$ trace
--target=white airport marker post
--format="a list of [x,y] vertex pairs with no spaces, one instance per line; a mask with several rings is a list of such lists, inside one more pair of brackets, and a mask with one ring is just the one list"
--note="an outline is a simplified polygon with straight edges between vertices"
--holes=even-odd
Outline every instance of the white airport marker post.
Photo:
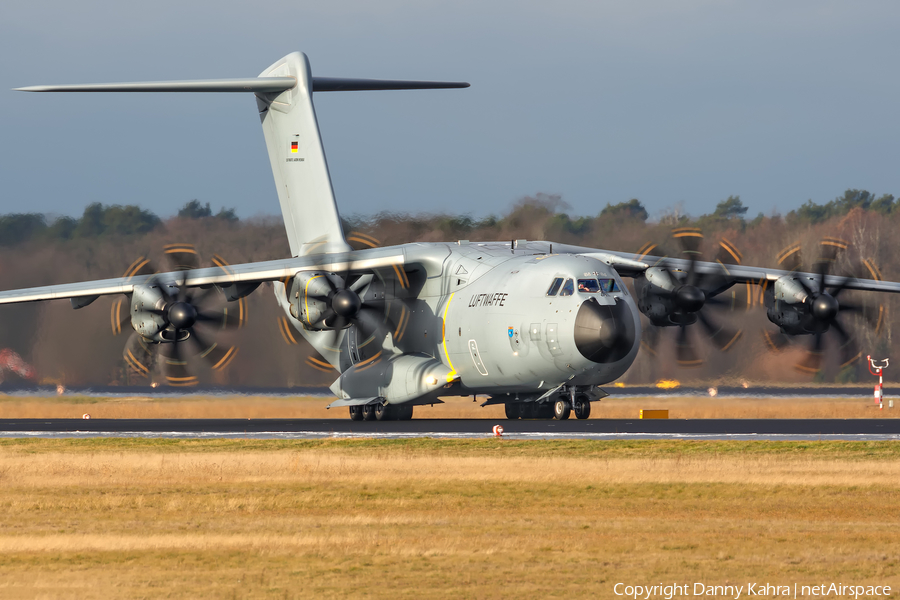
[[[867,355],[868,366],[871,374],[878,377],[879,381],[874,388],[874,400],[875,404],[878,404],[880,410],[883,409],[883,369],[889,367],[889,359],[887,358],[880,361],[873,360],[871,356]],[[893,401],[892,398],[889,402],[889,408],[893,408]]]

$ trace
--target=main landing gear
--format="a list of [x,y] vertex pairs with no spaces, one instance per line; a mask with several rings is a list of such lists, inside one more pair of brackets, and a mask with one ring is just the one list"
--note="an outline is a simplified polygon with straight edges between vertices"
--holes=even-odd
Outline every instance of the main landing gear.
[[528,402],[506,403],[505,407],[506,417],[511,420],[522,419],[546,419],[567,420],[573,411],[577,419],[586,419],[590,416],[591,404],[589,397],[583,393],[575,396],[574,403],[570,402],[569,396],[561,394],[557,398],[555,402]]
[[378,403],[359,406],[350,406],[349,411],[351,420],[356,421],[369,421],[376,420],[380,421],[393,420],[408,420],[412,419],[413,413],[413,406],[404,404],[403,405],[383,404]]

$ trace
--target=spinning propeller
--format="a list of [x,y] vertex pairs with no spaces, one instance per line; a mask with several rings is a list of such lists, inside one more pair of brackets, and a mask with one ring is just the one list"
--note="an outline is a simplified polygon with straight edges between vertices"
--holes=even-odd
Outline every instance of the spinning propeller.
[[[713,271],[697,269],[702,255],[703,234],[698,228],[677,228],[671,233],[678,241],[688,264],[686,269],[676,268],[655,243],[646,244],[639,252],[639,260],[644,260],[648,255],[663,254],[659,261],[640,278],[635,280],[639,308],[650,320],[651,326],[646,329],[645,346],[654,356],[660,344],[661,328],[679,327],[675,342],[677,363],[683,367],[700,367],[703,363],[692,337],[690,326],[699,322],[704,335],[719,351],[728,351],[741,338],[743,331],[726,324],[730,317],[729,313],[742,308],[747,308],[752,297],[745,285],[735,285],[735,280],[728,275],[727,265],[741,264],[742,254],[727,240],[723,239],[719,244],[716,258],[719,268]],[[713,318],[712,312],[719,313]]]
[[[231,304],[221,287],[191,288],[184,286],[185,278],[162,279],[148,258],[141,257],[130,266],[124,276],[128,278],[144,275],[154,275],[146,283],[136,287],[131,298],[122,298],[112,304],[111,318],[113,334],[120,334],[128,324],[135,329],[127,341],[123,354],[126,362],[137,374],[149,377],[159,364],[168,384],[175,386],[196,385],[199,380],[193,372],[197,367],[193,362],[203,360],[212,371],[220,371],[230,364],[238,350],[237,346],[216,341],[220,332],[239,329],[247,319],[246,298],[241,297]],[[199,268],[200,260],[194,246],[187,244],[165,245],[164,254],[171,270],[176,272]],[[217,255],[213,255],[212,265],[228,272],[228,263]]]
[[[826,347],[829,338],[834,339],[839,352],[841,369],[857,362],[861,356],[856,336],[859,327],[849,327],[842,315],[853,315],[861,318],[876,335],[880,334],[884,316],[884,307],[880,303],[868,304],[856,303],[844,293],[854,274],[833,274],[849,244],[838,238],[825,237],[819,244],[821,256],[814,266],[815,277],[784,277],[773,284],[765,283],[763,293],[769,319],[781,328],[779,332],[763,331],[764,341],[770,350],[777,352],[788,346],[795,335],[811,335],[812,339],[803,358],[795,364],[796,370],[813,375],[821,369]],[[779,267],[796,273],[803,266],[800,243],[787,247],[778,257]],[[861,262],[866,278],[881,280],[881,274],[872,261],[867,259]]]
[[[401,342],[411,313],[402,299],[410,288],[409,276],[399,265],[389,269],[358,273],[351,262],[342,273],[324,272],[306,272],[282,281],[285,287],[286,298],[291,304],[291,315],[302,323],[307,330],[321,331],[326,340],[315,344],[321,351],[342,352],[341,332],[352,326],[356,326],[356,334],[351,344],[360,359],[358,365],[366,361],[379,362],[381,346],[369,344],[391,332],[393,343]],[[353,231],[347,238],[355,250],[380,247],[378,239]],[[298,344],[300,337],[288,318],[280,317],[279,326],[283,338],[287,344]],[[305,361],[312,368],[322,371],[334,371],[330,363],[315,356],[308,356]]]

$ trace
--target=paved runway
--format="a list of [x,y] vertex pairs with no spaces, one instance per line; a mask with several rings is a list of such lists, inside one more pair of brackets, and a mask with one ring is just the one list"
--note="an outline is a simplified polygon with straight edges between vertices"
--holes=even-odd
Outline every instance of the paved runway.
[[[66,389],[66,394],[105,397],[137,396],[148,397],[233,396],[272,396],[276,397],[317,396],[328,397],[333,395],[327,387],[295,387],[291,388],[259,387],[196,386],[188,388],[163,386],[154,388],[149,386],[71,386]],[[744,387],[738,386],[716,386],[717,397],[790,397],[794,396],[811,397],[861,397],[872,396],[873,385],[862,384],[853,386]],[[639,386],[617,387],[612,385],[603,387],[612,397],[681,396],[708,396],[710,387],[679,387],[672,389],[663,389],[653,386]],[[19,396],[56,396],[57,392],[56,386],[1,382],[0,394]],[[900,389],[889,385],[884,390],[885,396],[900,396]]]
[[156,437],[189,438],[225,437],[278,438],[377,437],[400,438],[416,437],[475,438],[490,436],[494,424],[503,425],[504,437],[539,439],[591,438],[600,439],[655,439],[666,438],[689,439],[900,439],[900,419],[799,420],[795,419],[740,419],[718,420],[711,419],[621,420],[598,419],[557,421],[531,420],[474,420],[414,419],[410,421],[358,422],[344,418],[338,419],[8,419],[0,419],[0,437]]

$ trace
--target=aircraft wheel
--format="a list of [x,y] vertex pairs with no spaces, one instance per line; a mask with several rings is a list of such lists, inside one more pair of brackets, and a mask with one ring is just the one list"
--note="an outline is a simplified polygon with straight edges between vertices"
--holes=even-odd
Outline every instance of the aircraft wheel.
[[534,419],[553,419],[553,406],[549,404],[535,402],[530,405],[530,417]]
[[581,395],[576,398],[574,406],[574,412],[577,419],[585,419],[589,418],[591,410],[591,404],[587,397],[583,395]]
[[414,407],[411,405],[400,405],[396,407],[398,416],[397,417],[398,420],[411,420],[413,416],[413,411]]
[[522,412],[520,404],[512,403],[505,403],[505,412],[507,419],[514,420],[518,419],[522,417]]
[[571,406],[567,400],[559,400],[554,403],[553,408],[554,414],[554,418],[558,420],[565,420],[569,418],[571,411]]
[[371,404],[367,404],[362,407],[362,412],[363,420],[367,421],[371,421],[376,419],[376,406],[379,405]]
[[357,405],[358,406],[350,406],[349,409],[350,417],[352,421],[360,421],[364,419],[363,414],[362,407]]
[[379,404],[374,405],[375,420],[381,421],[396,420],[397,418],[397,412],[395,407],[389,404]]

